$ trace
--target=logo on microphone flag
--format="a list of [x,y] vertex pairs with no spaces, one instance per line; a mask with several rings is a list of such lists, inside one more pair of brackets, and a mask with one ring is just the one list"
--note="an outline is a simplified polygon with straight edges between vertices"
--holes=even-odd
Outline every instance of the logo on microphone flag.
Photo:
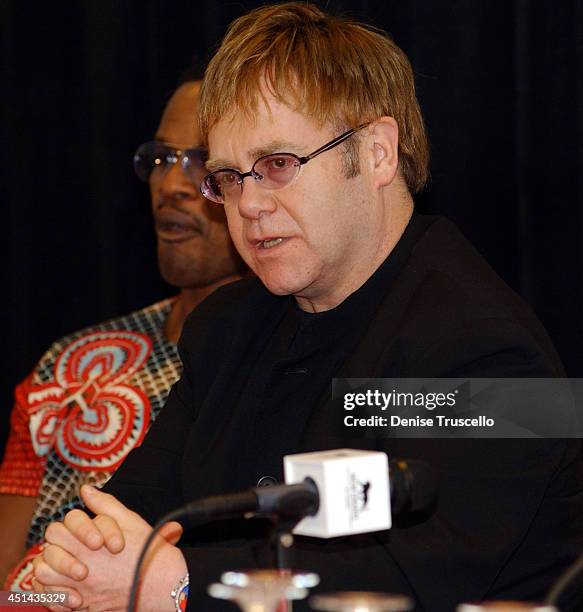
[[286,483],[291,484],[301,482],[307,477],[313,479],[317,485],[320,498],[319,512],[315,516],[304,518],[293,531],[295,534],[326,538],[385,530],[391,528],[391,519],[388,456],[383,452],[352,449],[333,450],[284,456],[284,470]]

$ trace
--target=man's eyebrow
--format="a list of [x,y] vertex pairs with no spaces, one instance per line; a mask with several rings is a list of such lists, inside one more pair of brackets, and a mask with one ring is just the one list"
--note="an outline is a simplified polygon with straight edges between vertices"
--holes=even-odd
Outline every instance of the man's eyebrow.
[[211,159],[206,161],[205,166],[209,172],[213,172],[217,170],[225,168],[229,168],[236,169],[235,165],[223,160],[219,159]]
[[[303,154],[303,151],[300,151],[297,144],[281,140],[275,140],[253,149],[248,152],[248,158],[254,161],[258,158],[276,153],[286,153]],[[223,168],[229,168],[238,169],[236,165],[229,161],[226,160],[220,159],[212,159],[206,162],[206,167],[210,172]]]
[[168,138],[165,138],[163,133],[156,133],[154,137],[154,142],[162,143],[164,144],[168,144],[172,143],[172,140]]
[[297,143],[292,143],[288,141],[279,140],[275,140],[249,151],[249,157],[253,159],[276,153],[291,153],[298,154],[299,150]]

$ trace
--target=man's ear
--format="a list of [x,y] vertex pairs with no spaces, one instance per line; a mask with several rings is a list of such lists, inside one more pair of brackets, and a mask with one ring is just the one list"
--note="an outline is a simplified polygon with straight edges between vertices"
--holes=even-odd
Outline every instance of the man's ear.
[[398,127],[396,121],[391,117],[385,116],[373,122],[369,128],[369,137],[367,140],[367,151],[369,154],[369,166],[373,180],[373,186],[376,188],[384,187],[392,183],[397,174],[398,168]]

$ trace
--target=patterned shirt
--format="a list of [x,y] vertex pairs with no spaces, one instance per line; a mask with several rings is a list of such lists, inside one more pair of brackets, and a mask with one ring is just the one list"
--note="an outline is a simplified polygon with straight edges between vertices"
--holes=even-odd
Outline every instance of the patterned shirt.
[[11,416],[11,429],[0,471],[0,493],[38,497],[27,539],[28,554],[10,574],[4,587],[20,590],[31,590],[31,560],[40,548],[46,526],[52,521],[62,520],[67,511],[79,504],[78,494],[81,485],[87,483],[100,487],[107,481],[132,448],[138,446],[165,402],[170,389],[179,377],[182,368],[176,347],[164,337],[164,326],[174,301],[169,299],[116,319],[75,332],[56,342],[43,356],[31,374],[15,390],[15,403]]

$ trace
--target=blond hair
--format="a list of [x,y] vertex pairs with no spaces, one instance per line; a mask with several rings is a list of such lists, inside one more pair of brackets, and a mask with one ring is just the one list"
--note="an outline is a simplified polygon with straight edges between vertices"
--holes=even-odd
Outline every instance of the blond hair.
[[200,116],[202,135],[206,139],[209,130],[217,121],[236,112],[251,118],[257,107],[258,97],[263,97],[262,84],[279,100],[303,112],[320,124],[354,127],[384,116],[392,116],[398,124],[400,169],[411,193],[419,192],[427,180],[429,154],[425,128],[416,96],[412,68],[404,52],[381,30],[343,18],[328,15],[313,5],[296,2],[258,8],[231,23],[219,49],[209,64],[205,74],[200,99]]

